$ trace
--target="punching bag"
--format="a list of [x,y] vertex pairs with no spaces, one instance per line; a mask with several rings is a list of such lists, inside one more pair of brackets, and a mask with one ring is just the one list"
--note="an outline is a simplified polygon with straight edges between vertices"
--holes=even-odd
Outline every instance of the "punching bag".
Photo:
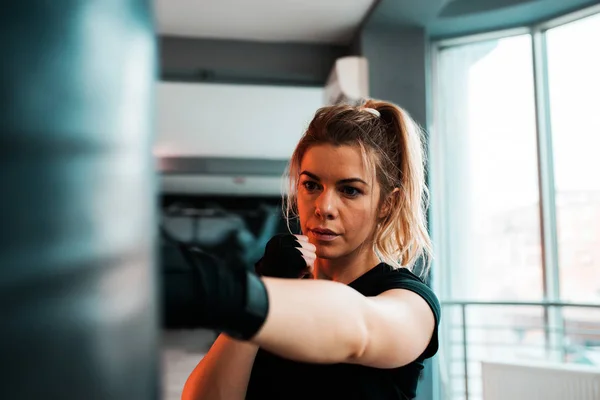
[[28,0],[7,2],[0,13],[0,223],[0,399],[15,400],[50,399],[65,400],[120,399],[159,399],[158,319],[154,260],[155,226],[155,190],[153,161],[151,157],[153,90],[156,73],[156,49],[150,0]]

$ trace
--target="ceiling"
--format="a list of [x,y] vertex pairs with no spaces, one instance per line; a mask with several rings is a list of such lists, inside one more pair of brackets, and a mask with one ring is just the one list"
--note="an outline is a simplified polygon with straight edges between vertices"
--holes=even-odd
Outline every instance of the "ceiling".
[[383,29],[393,29],[411,27],[424,27],[431,37],[447,37],[530,24],[594,4],[599,4],[599,0],[358,0],[155,0],[155,5],[159,34],[170,36],[272,42],[292,42],[338,44],[348,44],[368,15],[368,28]]
[[255,41],[345,44],[349,42],[367,14],[375,0],[155,0],[155,7],[159,32],[163,35]]
[[579,9],[600,3],[600,0],[428,0],[382,0],[369,19],[369,27],[383,28],[387,29],[401,27],[424,27],[431,37],[449,37],[526,25],[549,19]]

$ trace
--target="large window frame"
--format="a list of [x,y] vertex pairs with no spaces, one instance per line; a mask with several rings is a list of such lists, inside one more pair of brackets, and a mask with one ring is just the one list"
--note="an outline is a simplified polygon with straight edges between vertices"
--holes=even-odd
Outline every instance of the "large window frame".
[[[547,44],[547,32],[551,29],[600,13],[600,3],[574,12],[533,25],[483,33],[455,38],[443,39],[430,42],[428,55],[430,68],[428,90],[428,118],[427,125],[430,138],[436,137],[436,121],[440,121],[439,114],[440,104],[435,103],[439,85],[438,79],[439,53],[446,48],[505,38],[527,34],[531,36],[533,60],[533,70],[536,122],[535,126],[536,132],[540,222],[543,303],[565,305],[561,300],[558,231],[555,192],[554,163],[550,109]],[[451,293],[450,280],[439,279],[449,267],[444,261],[449,248],[448,237],[444,219],[437,214],[443,214],[445,207],[444,194],[436,187],[445,177],[440,173],[436,174],[435,161],[436,157],[443,157],[443,150],[438,143],[429,142],[428,146],[430,159],[430,184],[433,206],[430,210],[431,231],[433,240],[436,245],[436,258],[433,262],[434,271],[432,284],[444,303],[457,300],[468,301],[472,299],[452,299],[447,296]],[[562,307],[544,307],[544,322],[546,326],[563,327]],[[563,349],[565,336],[563,331],[547,331],[546,332],[546,344]],[[439,381],[443,372],[438,368],[434,368],[434,397],[439,399],[440,393]],[[556,361],[561,361],[562,356],[558,355]],[[468,393],[468,386],[465,379],[466,393]],[[467,372],[465,362],[465,376]]]
[[[590,7],[530,26],[483,33],[456,38],[438,40],[430,43],[430,79],[429,92],[431,100],[428,127],[431,136],[435,135],[438,105],[435,100],[438,84],[437,62],[439,52],[445,48],[527,34],[531,35],[532,42],[536,119],[537,152],[540,207],[540,229],[542,241],[542,251],[543,287],[544,299],[548,301],[559,301],[560,297],[556,211],[554,183],[554,162],[552,148],[552,135],[550,118],[548,68],[546,32],[551,29],[600,13],[600,4]],[[436,258],[443,261],[444,241],[444,229],[438,230],[439,221],[433,214],[431,219],[434,223],[433,234],[437,246],[443,253]],[[450,291],[434,278],[434,285],[442,295]],[[444,201],[436,194],[435,181],[431,186],[432,197],[434,201]],[[436,149],[429,145],[430,153],[435,153]],[[436,154],[430,154],[432,159]]]

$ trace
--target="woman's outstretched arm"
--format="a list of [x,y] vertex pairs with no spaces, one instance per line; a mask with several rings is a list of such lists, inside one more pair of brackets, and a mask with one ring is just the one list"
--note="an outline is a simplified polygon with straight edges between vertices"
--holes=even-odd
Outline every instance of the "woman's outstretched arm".
[[280,356],[298,361],[318,363],[352,363],[381,368],[393,368],[408,364],[420,356],[427,347],[435,328],[435,320],[432,310],[424,299],[411,291],[394,288],[375,297],[366,297],[350,287],[337,282],[317,280],[291,280],[271,278],[263,278],[269,298],[269,311],[265,323],[251,341],[263,348]]
[[393,368],[412,362],[425,351],[434,333],[436,321],[432,309],[424,298],[414,292],[403,289],[391,289],[375,297],[366,297],[346,284],[330,281],[259,277],[254,273],[238,268],[220,268],[197,263],[195,276],[191,283],[196,294],[185,311],[196,317],[196,325],[231,333],[282,357],[299,361],[318,363],[353,363],[382,368]]

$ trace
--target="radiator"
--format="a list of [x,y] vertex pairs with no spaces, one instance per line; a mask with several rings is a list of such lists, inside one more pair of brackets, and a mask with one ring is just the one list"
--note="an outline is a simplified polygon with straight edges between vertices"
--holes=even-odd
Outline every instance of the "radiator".
[[600,400],[600,368],[594,368],[583,366],[540,364],[516,364],[489,362],[482,362],[483,400]]

